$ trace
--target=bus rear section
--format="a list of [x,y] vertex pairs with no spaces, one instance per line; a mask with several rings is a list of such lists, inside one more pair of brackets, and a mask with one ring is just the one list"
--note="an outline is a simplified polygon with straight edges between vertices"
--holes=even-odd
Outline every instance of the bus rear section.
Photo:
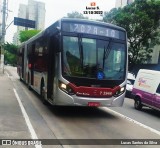
[[135,108],[139,110],[142,109],[143,106],[145,106],[158,110],[160,110],[160,80],[159,82],[160,72],[158,71],[143,69],[141,69],[141,71],[140,69],[136,78],[134,86],[132,92],[135,102],[134,104]]

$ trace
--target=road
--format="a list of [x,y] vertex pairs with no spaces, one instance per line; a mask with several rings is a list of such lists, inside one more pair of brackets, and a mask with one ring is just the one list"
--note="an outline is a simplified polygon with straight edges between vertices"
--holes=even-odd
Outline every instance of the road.
[[[94,147],[106,147],[106,145],[100,145],[96,146],[93,139],[124,139],[124,143],[126,139],[142,139],[160,139],[160,126],[159,122],[160,116],[159,112],[155,111],[151,109],[145,108],[141,111],[138,111],[133,108],[133,100],[125,97],[125,101],[123,107],[105,108],[107,107],[98,108],[76,107],[56,107],[49,105],[43,105],[38,95],[28,90],[24,83],[20,82],[16,72],[16,68],[8,66],[6,66],[5,71],[12,83],[11,83],[13,88],[24,108],[31,125],[33,129],[28,129],[28,134],[32,139],[35,135],[39,139],[91,139],[94,145],[82,145],[87,148]],[[55,147],[63,147],[67,148],[69,147],[78,148],[82,146],[78,145],[66,145],[60,144]],[[107,145],[107,147],[135,147],[135,145]],[[160,147],[157,145],[139,145],[136,147]],[[26,120],[24,120],[24,124],[26,125],[25,130],[28,125]],[[20,136],[15,138],[21,138]],[[18,124],[22,122],[17,122]],[[20,108],[17,109],[20,110]],[[22,118],[19,119],[22,120]]]

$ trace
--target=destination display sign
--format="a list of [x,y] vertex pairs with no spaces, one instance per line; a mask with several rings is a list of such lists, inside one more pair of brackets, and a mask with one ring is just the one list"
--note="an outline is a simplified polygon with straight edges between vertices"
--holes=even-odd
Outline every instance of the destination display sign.
[[66,32],[84,33],[89,34],[103,36],[114,38],[118,39],[125,40],[125,32],[110,28],[109,28],[106,26],[93,25],[87,24],[78,23],[70,22],[63,22],[62,26],[62,30]]

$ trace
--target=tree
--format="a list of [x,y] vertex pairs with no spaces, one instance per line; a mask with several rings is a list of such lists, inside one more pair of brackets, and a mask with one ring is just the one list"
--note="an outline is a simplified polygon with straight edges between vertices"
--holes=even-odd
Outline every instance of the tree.
[[67,17],[70,18],[75,18],[88,19],[88,17],[84,17],[83,14],[80,13],[76,11],[75,11],[71,13],[67,13]]
[[20,31],[19,38],[20,42],[22,42],[26,41],[40,32],[40,30],[27,30],[23,31]]
[[126,29],[128,38],[129,48],[129,68],[131,69],[138,63],[142,63],[146,62],[151,59],[151,54],[152,50],[151,45],[153,48],[156,44],[160,44],[159,40],[160,34],[159,29],[158,31],[159,26],[160,14],[159,15],[160,5],[160,1],[152,0],[135,0],[135,2],[122,8],[117,8],[119,9],[113,8],[110,12],[106,12],[104,18],[102,19],[106,22],[112,23],[120,26]]
[[13,44],[11,44],[7,42],[7,44],[6,42],[3,46],[5,53],[4,51],[5,63],[6,63],[14,65],[18,64],[17,63],[17,54],[18,46]]

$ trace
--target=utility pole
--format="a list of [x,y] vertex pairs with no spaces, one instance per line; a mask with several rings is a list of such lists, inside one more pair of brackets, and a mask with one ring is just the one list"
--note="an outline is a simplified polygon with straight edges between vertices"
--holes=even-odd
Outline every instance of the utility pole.
[[4,73],[4,52],[3,45],[5,42],[6,27],[6,14],[7,4],[7,0],[3,0],[3,6],[2,10],[3,8],[2,13],[2,29],[1,44],[1,65],[3,73]]
[[4,44],[5,40],[6,28],[5,30],[6,26],[6,0],[3,0],[3,8],[2,13],[3,11],[2,16],[2,44]]

